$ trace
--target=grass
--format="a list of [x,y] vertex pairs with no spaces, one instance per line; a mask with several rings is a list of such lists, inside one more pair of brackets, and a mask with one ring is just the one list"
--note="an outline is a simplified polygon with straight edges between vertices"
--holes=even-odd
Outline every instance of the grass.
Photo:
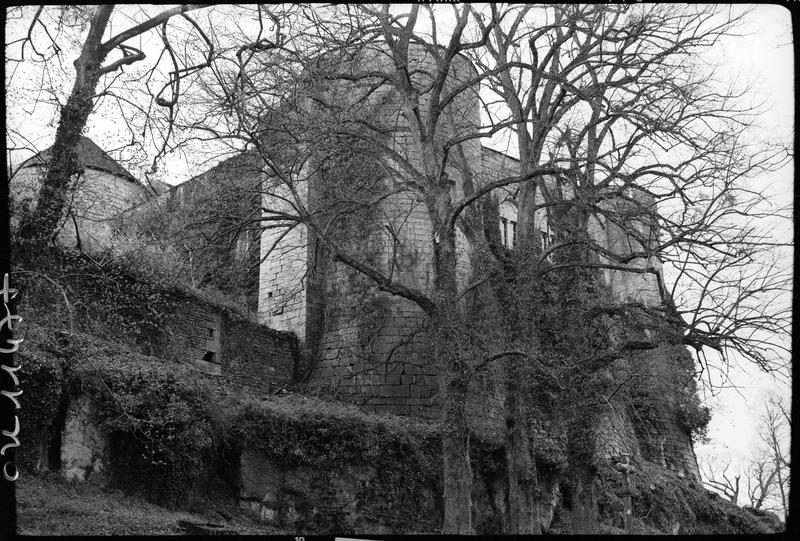
[[237,509],[234,500],[221,492],[210,498],[202,499],[196,503],[191,512],[187,511],[166,509],[148,502],[141,497],[125,495],[121,491],[108,489],[89,483],[70,483],[62,479],[57,472],[27,473],[23,472],[16,484],[18,535],[181,535],[185,533],[177,521],[182,520],[200,523],[211,523],[221,524],[245,535],[260,535],[280,533],[256,521],[248,512]]

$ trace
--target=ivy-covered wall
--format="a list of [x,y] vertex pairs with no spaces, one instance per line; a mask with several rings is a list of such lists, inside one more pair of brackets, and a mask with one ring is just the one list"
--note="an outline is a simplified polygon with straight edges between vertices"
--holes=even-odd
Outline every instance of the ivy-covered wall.
[[[311,533],[364,534],[435,533],[440,530],[443,510],[441,498],[441,442],[437,424],[389,414],[375,414],[353,406],[297,395],[288,395],[244,403],[225,423],[227,450],[232,467],[229,476],[237,491],[241,507],[257,513],[261,519],[284,530]],[[496,444],[474,437],[471,444],[476,529],[480,534],[505,532],[505,475],[502,449]]]
[[[103,473],[103,481],[130,492],[140,492],[153,501],[168,506],[184,506],[213,470],[218,447],[220,428],[214,421],[210,388],[194,370],[188,370],[179,363],[139,354],[116,342],[110,342],[87,335],[42,327],[26,322],[23,328],[25,340],[18,353],[20,383],[26,390],[20,411],[21,441],[18,457],[23,469],[62,468],[65,474],[78,479],[85,479],[93,473]],[[77,457],[75,447],[86,446],[88,437],[102,449],[102,467],[91,458]]]
[[[441,474],[439,429],[437,424],[386,414],[374,414],[352,406],[298,395],[277,395],[264,399],[226,397],[180,364],[138,354],[119,344],[81,334],[25,325],[26,341],[19,351],[20,379],[29,399],[25,399],[19,417],[25,433],[18,457],[24,468],[34,468],[41,448],[34,434],[49,434],[56,450],[67,443],[55,437],[66,427],[62,413],[73,406],[86,412],[79,424],[103,440],[103,470],[92,469],[98,481],[139,494],[162,505],[185,506],[201,494],[208,479],[223,467],[241,505],[281,531],[309,534],[350,534],[437,533],[441,525]],[[647,460],[639,460],[628,488],[617,471],[601,464],[595,484],[601,533],[621,533],[625,495],[632,495],[635,533],[770,533],[781,527],[772,518],[747,512],[704,490],[700,484]],[[507,493],[504,451],[501,445],[474,436],[471,440],[474,518],[477,533],[494,534],[508,532]],[[548,504],[540,510],[550,533],[574,533],[569,464],[560,439],[549,436],[560,427],[550,426],[535,434],[532,451],[536,459],[539,489]]]
[[161,357],[204,372],[212,384],[248,390],[257,394],[269,393],[292,381],[297,340],[291,334],[278,332],[250,321],[232,308],[203,299],[202,294],[179,288],[154,284],[132,276],[112,261],[54,249],[35,258],[23,253],[16,260],[16,277],[21,293],[19,311],[27,321],[62,329],[81,331],[122,343],[143,354]]

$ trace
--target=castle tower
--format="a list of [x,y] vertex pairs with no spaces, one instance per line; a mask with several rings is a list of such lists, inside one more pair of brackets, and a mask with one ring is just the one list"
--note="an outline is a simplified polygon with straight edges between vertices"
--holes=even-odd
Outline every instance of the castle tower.
[[[422,331],[425,315],[414,302],[380,291],[373,281],[341,262],[332,261],[314,232],[299,224],[287,232],[277,229],[262,235],[262,258],[259,306],[260,321],[276,329],[296,332],[302,341],[306,356],[311,360],[310,383],[329,387],[334,395],[378,411],[427,416],[436,415],[433,405],[438,382],[437,372],[425,356],[428,349]],[[430,291],[433,279],[432,229],[426,207],[401,173],[402,168],[395,164],[392,171],[383,170],[380,181],[367,177],[363,192],[380,185],[374,203],[338,225],[340,247],[385,275],[417,290]],[[370,85],[365,83],[338,82],[324,91],[329,102],[353,107],[356,113],[381,126],[390,135],[387,146],[421,172],[422,151],[404,116],[399,94],[387,84],[363,98]],[[451,159],[446,170],[455,200],[487,180],[482,169],[481,143],[474,138],[451,150],[462,162]],[[439,120],[443,139],[474,131],[479,125],[478,95],[474,88],[467,88],[456,97]],[[369,70],[392,73],[396,67],[380,46],[360,51],[354,60],[337,64],[337,69],[353,74]],[[336,172],[328,170],[312,176],[298,186],[304,200],[314,209],[323,209],[335,194],[328,194]],[[409,47],[409,70],[416,88],[422,88],[436,70],[434,57],[422,47]],[[458,251],[457,278],[461,288],[469,282],[471,270],[471,246],[460,226],[455,233]],[[458,55],[453,61],[446,86],[449,91],[476,74],[468,59]],[[264,207],[277,210],[291,206],[272,194],[264,199]],[[430,93],[419,96],[420,114],[424,120],[430,107]],[[347,164],[370,175],[360,157]],[[468,164],[472,178],[464,179],[462,164]],[[349,184],[358,184],[358,178],[350,178]],[[493,408],[501,406],[498,398]]]
[[[85,170],[74,179],[67,206],[56,241],[62,246],[75,247],[79,244],[85,252],[106,248],[110,245],[112,220],[123,211],[137,205],[147,199],[147,190],[123,167],[87,137],[81,137],[77,147],[79,162]],[[48,148],[23,163],[10,181],[10,193],[13,206],[12,213],[12,226],[22,213],[34,210],[52,150]]]
[[[267,229],[262,236],[259,302],[259,321],[275,329],[294,332],[300,339],[308,363],[299,376],[327,391],[329,396],[360,404],[372,410],[434,418],[438,376],[425,354],[430,349],[421,332],[425,314],[411,301],[379,290],[373,281],[340,261],[334,261],[314,230],[286,221],[287,228]],[[263,208],[290,213],[298,202],[320,214],[349,187],[358,186],[343,198],[359,200],[357,195],[378,186],[383,192],[357,214],[337,223],[339,247],[368,265],[407,286],[429,292],[433,277],[432,230],[423,201],[403,183],[404,178],[371,170],[364,155],[339,160],[347,182],[338,185],[336,166],[319,168],[293,186],[295,194],[281,188],[279,178],[266,179],[276,187],[263,200]],[[421,162],[421,152],[402,112],[399,96],[387,87],[370,88],[371,96],[363,101],[364,83],[339,82],[325,89],[324,98],[345,110],[357,103],[356,113],[389,134],[389,147],[417,167]],[[653,204],[633,193],[607,202],[609,215],[631,219],[641,236],[637,240],[613,220],[601,216],[590,218],[588,235],[602,247],[623,256],[644,250],[646,240],[656,234],[643,210]],[[455,199],[485,183],[519,172],[519,161],[480,146],[476,138],[460,146],[472,178],[466,179],[452,159],[447,171]],[[601,278],[612,297],[623,303],[634,301],[653,307],[661,302],[654,274],[606,270]],[[475,403],[471,405],[476,424],[491,429],[502,419],[503,387],[500,378],[490,376],[475,385]],[[661,435],[669,456],[680,458],[682,471],[693,472],[692,438],[675,423],[674,408],[665,408],[665,415],[651,426],[653,434]],[[608,418],[600,429],[625,437],[601,438],[600,454],[618,455],[620,444],[653,457],[659,446],[634,434],[630,419],[623,415]],[[473,90],[461,93],[442,117],[446,134],[474,131],[479,125],[478,97]],[[387,70],[394,68],[383,50],[371,48],[336,66],[343,71]],[[499,208],[502,243],[513,249],[517,214],[512,189],[508,191]],[[457,232],[458,263],[457,276],[461,288],[470,282],[472,246],[461,228]],[[408,70],[423,79],[434,59],[424,49],[412,47]],[[544,209],[540,209],[532,219],[545,247],[555,239]],[[475,74],[467,59],[455,57],[450,86]],[[629,265],[661,269],[658,259],[654,257],[636,259]],[[420,96],[421,114],[426,114],[429,96]],[[565,198],[571,197],[568,182],[559,187]],[[669,363],[679,363],[680,352],[671,352]],[[558,179],[546,178],[547,187],[555,189]],[[341,152],[336,147],[325,152]],[[646,359],[642,363],[659,364]]]

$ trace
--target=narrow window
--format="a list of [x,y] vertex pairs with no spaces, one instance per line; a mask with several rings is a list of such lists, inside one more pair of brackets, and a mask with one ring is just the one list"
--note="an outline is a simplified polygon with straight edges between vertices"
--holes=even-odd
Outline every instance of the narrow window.
[[511,233],[509,247],[511,248],[515,248],[516,244],[516,227],[517,223],[514,221],[510,221],[511,227]]
[[198,363],[201,372],[210,375],[221,375],[222,369],[221,318],[219,314],[208,314],[208,318],[205,325],[205,333],[198,333],[198,338],[205,341],[203,345],[198,344],[201,348],[202,356]]
[[[547,230],[543,231],[540,231],[542,250],[545,251],[555,244],[555,235],[550,230],[549,226],[547,226]],[[549,261],[553,261],[553,254],[551,253],[545,258]]]
[[507,246],[507,228],[508,222],[506,218],[501,218],[501,243],[505,246]]

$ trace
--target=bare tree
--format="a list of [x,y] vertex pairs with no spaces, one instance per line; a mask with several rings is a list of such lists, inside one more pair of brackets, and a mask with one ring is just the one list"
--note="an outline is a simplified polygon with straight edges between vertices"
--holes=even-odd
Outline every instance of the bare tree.
[[[788,343],[789,307],[784,301],[791,284],[790,274],[775,265],[773,251],[782,241],[770,237],[764,218],[777,210],[752,185],[753,178],[778,168],[790,157],[784,146],[754,146],[746,135],[758,110],[744,104],[745,88],[721,88],[706,84],[715,76],[699,63],[699,54],[733,32],[740,18],[708,7],[640,6],[491,6],[475,17],[481,32],[488,32],[487,46],[470,51],[474,62],[487,76],[492,97],[484,100],[486,114],[510,128],[523,172],[550,167],[559,168],[559,181],[542,177],[521,184],[516,200],[519,207],[518,244],[516,269],[508,253],[492,250],[510,272],[529,282],[516,284],[522,289],[534,287],[545,275],[577,267],[600,270],[609,276],[617,272],[640,274],[657,287],[657,302],[630,299],[622,303],[641,308],[676,326],[683,343],[696,348],[704,370],[709,368],[704,349],[716,350],[726,363],[730,355],[744,357],[765,370],[784,370]],[[608,246],[591,232],[593,226],[609,232],[616,230],[629,239],[627,246]],[[536,216],[541,214],[555,231],[556,240],[541,248]],[[621,341],[600,356],[611,361],[632,345]],[[520,320],[520,313],[508,313],[507,320]],[[529,468],[524,458],[518,459],[523,471]],[[534,516],[522,504],[519,512]]]
[[[260,257],[267,258],[291,235],[302,230],[297,241],[352,269],[384,291],[415,303],[425,318],[439,372],[444,466],[445,533],[472,533],[471,480],[466,402],[470,380],[483,366],[502,360],[507,371],[507,441],[514,532],[537,533],[535,472],[531,459],[521,373],[531,365],[542,366],[537,320],[525,314],[541,308],[535,301],[547,277],[579,271],[609,277],[616,272],[647,276],[657,289],[656,300],[624,299],[619,302],[673,323],[682,342],[701,350],[735,351],[769,370],[784,347],[770,353],[768,336],[788,334],[787,309],[774,301],[787,290],[787,277],[759,263],[773,242],[737,218],[761,219],[765,201],[746,181],[783,163],[782,150],[749,148],[745,135],[753,111],[739,106],[737,91],[711,89],[695,61],[699,52],[731,32],[736,22],[708,8],[661,6],[452,7],[452,27],[437,26],[439,12],[429,6],[402,8],[359,6],[251,8],[252,28],[231,27],[222,48],[187,14],[195,5],[164,11],[103,42],[113,8],[105,5],[84,17],[90,29],[82,42],[75,88],[61,115],[53,157],[34,216],[23,225],[24,236],[45,240],[63,211],[65,191],[77,167],[72,144],[91,113],[100,79],[140,60],[144,53],[127,45],[127,39],[160,26],[165,54],[175,65],[163,90],[151,93],[152,103],[166,111],[170,126],[239,148],[247,144],[263,157],[269,179],[248,191],[268,202],[260,216],[230,216],[230,231],[253,225],[274,238]],[[459,284],[457,238],[460,234],[489,247],[505,281],[490,284],[502,307],[501,320],[514,322],[484,356],[486,341],[470,322],[465,299],[491,278],[478,275],[475,284]],[[415,203],[431,227],[425,246],[433,261],[431,282],[421,286],[403,275],[397,219],[379,214],[382,205],[402,200]],[[466,158],[472,144],[509,130],[520,155],[520,170],[489,180],[481,178]],[[518,190],[519,218],[517,250],[500,249],[496,224],[486,214],[499,190]],[[599,350],[584,340],[567,363],[572,369],[608,364],[630,350],[655,346],[619,340]],[[176,14],[186,22],[205,54],[196,62],[181,63],[164,29]],[[210,76],[201,80],[192,111],[181,117],[175,115],[183,78],[206,67]],[[597,238],[596,229],[620,231],[628,246],[611,247]],[[464,121],[463,103],[480,103],[485,114],[479,125]],[[358,245],[378,238],[341,235],[358,229],[381,232],[380,243]],[[544,246],[538,228],[542,218],[553,226],[554,236]],[[600,307],[598,316],[617,316],[617,307]],[[32,42],[31,32],[18,43],[23,53]],[[30,29],[40,28],[41,8],[33,16]],[[102,66],[113,50],[122,57]],[[488,82],[488,97],[479,89]]]
[[710,488],[720,493],[724,496],[732,503],[737,505],[739,500],[741,475],[737,474],[731,479],[728,475],[728,470],[732,461],[729,460],[721,472],[716,473],[712,465],[708,464],[700,466],[701,472],[704,478],[704,484]]
[[[111,86],[123,69],[145,59],[145,52],[130,43],[133,39],[159,28],[163,47],[161,54],[171,60],[173,69],[168,74],[166,83],[157,91],[151,93],[152,105],[168,109],[172,115],[181,94],[181,81],[209,65],[214,54],[214,46],[207,34],[188,13],[204,6],[196,5],[183,5],[161,11],[153,15],[140,11],[132,14],[126,9],[117,20],[122,24],[127,15],[131,23],[122,32],[111,32],[110,22],[115,12],[114,4],[92,8],[47,6],[16,8],[27,21],[27,33],[6,45],[6,64],[25,62],[43,62],[44,76],[53,77],[46,72],[55,60],[63,71],[62,58],[70,48],[70,40],[80,40],[79,54],[74,61],[74,84],[66,103],[61,106],[52,153],[41,187],[35,211],[24,217],[20,227],[20,237],[38,242],[48,241],[61,218],[68,200],[70,184],[81,168],[76,151],[78,140],[98,100],[107,97],[125,102],[126,106],[141,107],[123,95],[115,94]],[[193,32],[200,36],[207,46],[205,57],[195,63],[191,55],[180,55],[170,44],[167,29],[172,20],[179,16],[188,29],[187,36]],[[105,88],[97,89],[101,82],[106,84]],[[158,60],[149,75],[157,68]]]
[[778,513],[786,522],[789,513],[788,500],[791,466],[789,447],[791,428],[791,416],[782,399],[771,397],[764,403],[764,412],[761,417],[760,437],[761,445],[748,466],[747,475],[747,492],[750,506],[756,509],[764,509]]
[[[738,21],[710,8],[600,6],[490,7],[483,13],[472,7],[454,8],[452,31],[442,40],[431,8],[415,7],[398,15],[389,7],[340,10],[325,23],[300,10],[286,21],[285,39],[266,38],[257,49],[242,47],[236,64],[217,72],[214,88],[230,113],[235,134],[259,147],[273,178],[270,195],[286,205],[265,210],[263,227],[291,229],[301,224],[339,261],[372,280],[380,289],[415,302],[430,320],[436,359],[441,363],[445,469],[445,532],[470,531],[468,437],[463,406],[466,386],[475,367],[497,359],[535,359],[535,337],[525,351],[502,351],[473,363],[457,353],[467,324],[457,301],[465,293],[456,284],[455,230],[480,201],[503,188],[519,186],[519,226],[517,256],[494,249],[497,259],[533,287],[550,274],[579,268],[606,273],[628,273],[646,277],[656,290],[655,299],[621,301],[674,324],[684,345],[743,355],[766,369],[773,369],[783,348],[770,352],[763,334],[787,335],[787,310],[774,300],[786,292],[788,276],[754,263],[772,246],[753,226],[736,221],[741,215],[756,221],[765,215],[765,200],[746,183],[752,176],[775,169],[786,160],[786,150],[745,146],[747,129],[755,110],[740,106],[741,91],[711,88],[696,61],[699,54],[733,31]],[[337,219],[406,191],[423,203],[432,227],[433,282],[429,291],[411,286],[389,271],[368,263],[332,236]],[[306,190],[322,167],[319,155],[347,140],[359,143],[357,152],[376,158],[387,184],[369,199],[330,200],[327,209],[308,203]],[[522,170],[488,182],[479,182],[463,154],[468,143],[506,130],[514,134]],[[510,433],[509,447],[518,450],[509,460],[519,485],[517,531],[535,532],[532,468],[523,430]],[[481,81],[488,81],[496,99],[483,98],[486,124],[463,129],[453,123],[452,104],[463,93],[476,91]],[[396,123],[378,123],[367,111],[381,100],[397,97]],[[621,342],[590,357],[593,362],[610,362],[629,350],[656,346]],[[459,54],[470,54],[477,71],[455,85],[449,78]],[[589,230],[617,230],[630,241],[626,247],[610,247]],[[555,227],[555,240],[543,248],[535,222],[539,214]],[[399,151],[393,140],[401,131],[418,154],[414,159]],[[431,56],[434,69],[421,70],[415,64],[415,48]],[[524,426],[524,409],[515,405],[512,385],[509,406],[518,427]],[[471,183],[469,193],[452,193],[451,175]],[[289,77],[271,77],[267,65]],[[507,381],[519,381],[512,363]],[[515,322],[520,314],[508,313],[504,319]],[[430,31],[421,29],[427,13]],[[668,278],[661,265],[678,276]]]
[[728,474],[731,464],[730,459],[721,471],[713,461],[709,461],[702,468],[704,483],[707,487],[722,494],[733,503],[776,513],[785,521],[788,520],[789,506],[788,495],[791,482],[790,471],[791,464],[790,455],[791,417],[783,399],[771,396],[763,404],[759,430],[760,444],[754,449],[753,454],[748,461],[740,466],[739,471],[731,479]]
[[[769,371],[779,367],[775,353],[786,353],[785,345],[772,347],[764,341],[764,333],[787,337],[788,307],[772,300],[787,292],[788,274],[765,256],[777,246],[787,245],[767,235],[763,219],[771,212],[783,213],[752,187],[751,178],[778,168],[790,158],[785,145],[759,147],[746,140],[757,111],[741,100],[747,89],[720,89],[705,83],[712,75],[701,70],[696,56],[733,31],[742,16],[732,18],[715,10],[695,7],[679,10],[656,7],[548,7],[546,24],[527,19],[528,9],[512,8],[502,14],[493,9],[492,20],[514,17],[509,36],[495,24],[487,68],[506,67],[493,81],[493,91],[503,99],[519,142],[522,164],[558,163],[567,173],[566,197],[547,188],[543,180],[521,186],[520,205],[531,204],[534,212],[569,207],[583,211],[581,232],[593,217],[608,227],[615,224],[635,243],[620,254],[600,245],[595,239],[567,237],[551,246],[546,252],[557,252],[578,244],[597,257],[580,265],[651,275],[658,279],[663,314],[682,329],[684,343],[698,349],[706,347],[725,353],[734,351]],[[669,283],[651,263],[655,257],[678,275]],[[543,193],[543,202],[525,199],[526,189]],[[622,207],[606,204],[615,197],[626,201]],[[548,274],[564,267],[556,264],[546,269]],[[521,242],[527,229],[520,226]]]
[[[469,428],[466,412],[468,389],[475,368],[469,346],[475,339],[464,332],[468,327],[457,277],[456,239],[464,211],[479,199],[473,195],[476,188],[486,195],[493,189],[456,163],[469,144],[499,128],[469,125],[463,120],[465,103],[471,103],[483,74],[471,70],[462,53],[484,44],[488,31],[470,41],[463,35],[473,13],[468,7],[453,7],[454,26],[446,38],[438,34],[433,9],[417,6],[397,15],[391,7],[360,7],[329,11],[326,24],[319,23],[311,13],[282,14],[281,24],[293,29],[282,42],[272,37],[259,50],[243,49],[231,71],[219,71],[217,80],[209,87],[233,114],[237,134],[251,140],[265,159],[270,179],[263,188],[272,204],[266,206],[262,226],[268,229],[284,228],[288,231],[302,225],[308,232],[308,238],[299,242],[317,242],[329,255],[331,261],[345,265],[373,281],[379,289],[415,302],[426,320],[432,351],[430,357],[439,369],[444,467],[444,532],[472,533]],[[433,279],[423,287],[407,282],[397,256],[390,248],[389,262],[376,265],[351,235],[336,235],[353,216],[399,200],[421,202],[418,206],[430,228],[430,237],[423,248],[432,258]],[[346,185],[337,184],[331,174],[338,150],[344,148],[374,163],[381,175],[362,187],[351,170]],[[376,216],[370,229],[388,233],[384,246],[397,246],[392,239],[399,227],[397,217]],[[320,186],[326,197],[314,197],[311,186]],[[282,77],[272,78],[265,66],[279,69]],[[280,236],[262,257],[266,257],[284,237]],[[531,176],[554,171],[541,169],[528,172]]]

